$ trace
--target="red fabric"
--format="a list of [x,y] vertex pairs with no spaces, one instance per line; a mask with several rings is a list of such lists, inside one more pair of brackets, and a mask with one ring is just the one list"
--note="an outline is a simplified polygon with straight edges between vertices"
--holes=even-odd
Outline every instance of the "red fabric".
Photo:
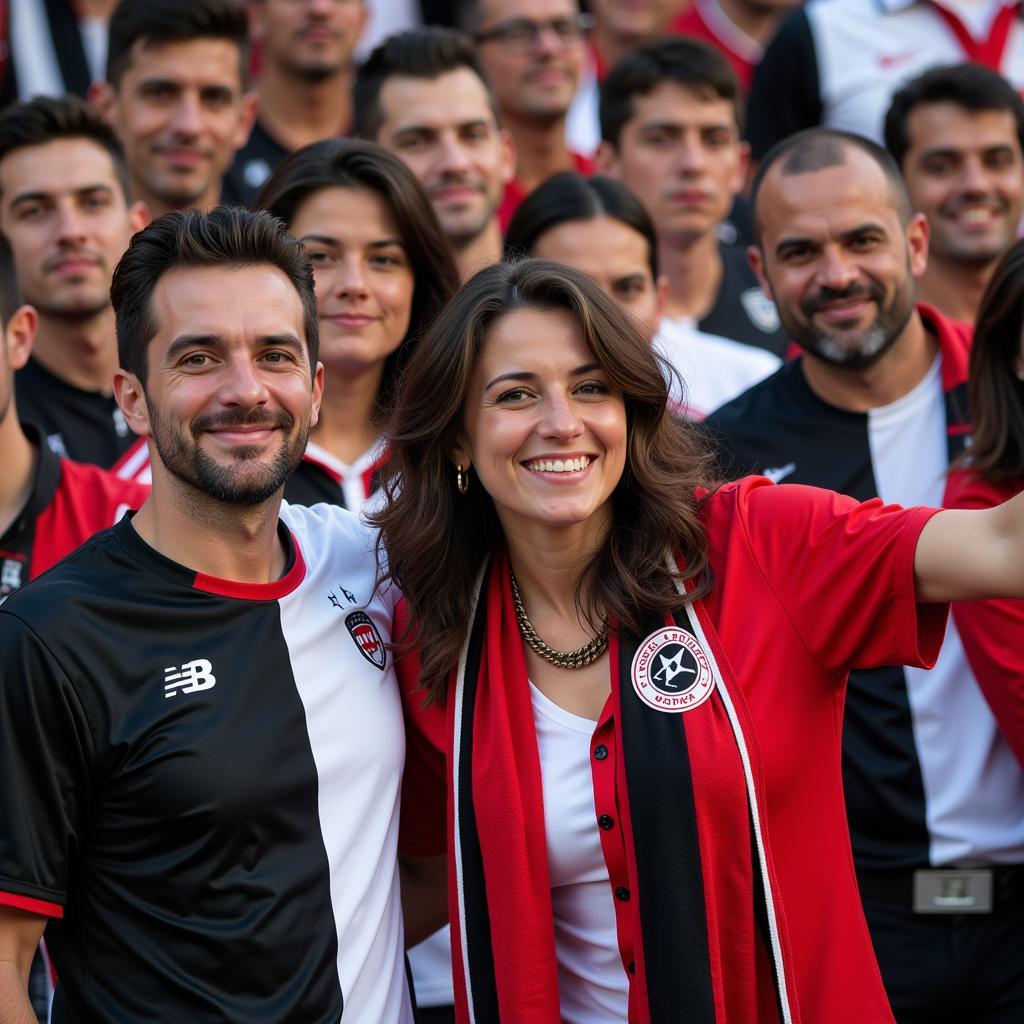
[[955,12],[937,2],[933,2],[931,6],[957,39],[963,51],[965,60],[982,64],[995,71],[1000,71],[1011,28],[1020,11],[1020,4],[1010,4],[1001,7],[993,20],[987,37],[979,40],[974,38]]
[[[528,193],[522,184],[518,179],[513,178],[506,184],[502,201],[499,207],[498,214],[501,230],[503,234],[507,231],[508,225],[516,210]],[[575,170],[581,174],[588,177],[596,173],[597,169],[596,163],[592,158],[576,152],[570,152]]]
[[[1003,599],[955,603],[952,607],[954,619],[973,674],[1011,749],[1024,768],[1024,600]],[[951,508],[974,509],[991,508],[1009,499],[1024,489],[1024,479],[994,484],[966,469],[950,474],[943,505]]]
[[[973,326],[968,323],[951,319],[926,303],[917,303],[916,308],[926,328],[937,337],[942,358],[942,382],[945,393],[966,382],[968,374],[968,359],[973,336]],[[950,425],[950,432],[969,432],[969,425],[965,430],[959,431],[953,428],[962,425]]]
[[0,890],[0,905],[8,906],[34,914],[55,918],[62,918],[64,913],[63,907],[57,904],[39,900]]
[[33,579],[69,554],[96,533],[114,525],[125,509],[138,509],[148,496],[149,488],[133,482],[117,478],[110,471],[65,459],[61,461],[61,478],[53,498],[36,520],[36,531],[31,562],[31,574]]
[[695,4],[682,13],[672,22],[670,30],[675,33],[697,39],[709,44],[727,58],[737,76],[744,94],[748,94],[751,86],[755,65],[731,48],[725,40],[720,37],[706,21]]
[[[746,703],[763,774],[765,835],[775,869],[792,956],[793,988],[802,1019],[809,1024],[882,1024],[892,1020],[861,909],[845,816],[840,759],[844,686],[849,668],[894,664],[932,665],[944,636],[946,606],[918,606],[914,593],[913,562],[919,532],[935,510],[886,508],[878,499],[860,505],[845,497],[795,484],[777,488],[761,478],[749,478],[720,488],[704,507],[715,590],[704,602],[720,666],[727,667]],[[422,694],[415,692],[415,672],[400,670],[409,734],[401,844],[413,856],[444,851],[445,761],[452,734],[443,706],[422,707]],[[597,812],[614,800],[618,832],[627,792],[618,776],[611,794],[606,780],[594,774]],[[641,954],[634,922],[619,920],[619,939],[624,964]],[[610,748],[607,762],[618,763],[614,732],[601,733],[594,734]],[[715,864],[715,885],[729,885],[728,864]],[[621,867],[606,854],[614,886]],[[523,890],[495,888],[498,900]],[[530,946],[535,937],[519,934],[518,946]],[[750,1024],[729,1014],[720,1024]],[[714,766],[700,766],[703,786]],[[710,795],[704,813],[716,813]],[[722,852],[709,848],[709,855],[716,863]]]

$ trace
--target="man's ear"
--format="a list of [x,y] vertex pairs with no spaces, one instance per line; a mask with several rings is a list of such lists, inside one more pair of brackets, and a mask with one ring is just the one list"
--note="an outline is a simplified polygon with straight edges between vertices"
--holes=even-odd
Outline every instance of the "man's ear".
[[115,371],[113,384],[115,398],[128,425],[136,435],[147,438],[151,433],[148,405],[143,386],[135,374],[120,368]]
[[770,285],[764,273],[764,267],[763,254],[761,248],[756,245],[749,245],[746,251],[748,261],[756,276],[765,295],[774,301]]
[[234,144],[236,152],[247,144],[255,123],[259,108],[259,98],[257,93],[250,91],[242,95],[242,108],[238,126],[235,133]]
[[113,110],[116,103],[116,93],[111,83],[101,79],[90,84],[87,91],[88,100],[108,123],[113,123]]
[[22,368],[27,362],[31,353],[38,324],[38,313],[32,305],[23,304],[12,313],[4,327],[4,334],[7,352],[7,362],[11,371],[16,371]]
[[619,154],[615,147],[611,143],[602,140],[595,153],[595,159],[599,172],[614,178],[620,179]]
[[145,202],[141,200],[137,200],[130,205],[128,209],[130,227],[133,234],[145,228],[151,223],[152,217],[148,207]]
[[313,374],[312,399],[312,408],[310,422],[311,431],[317,424],[319,420],[319,413],[323,394],[324,384],[324,368],[323,363],[318,361]]

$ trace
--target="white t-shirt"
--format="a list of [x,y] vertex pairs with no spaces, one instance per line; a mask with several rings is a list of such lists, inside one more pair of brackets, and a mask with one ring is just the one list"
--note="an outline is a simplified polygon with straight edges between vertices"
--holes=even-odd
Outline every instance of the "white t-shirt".
[[573,714],[554,703],[531,683],[531,695],[540,759],[561,1010],[562,1024],[623,1024],[627,1019],[628,979],[619,954],[613,897],[608,871],[601,848],[590,765],[590,745],[596,722]]
[[654,341],[654,348],[677,372],[682,381],[684,393],[680,393],[677,380],[673,380],[669,398],[669,407],[690,419],[700,420],[778,369],[782,360],[766,350],[700,331],[692,320],[664,317]]

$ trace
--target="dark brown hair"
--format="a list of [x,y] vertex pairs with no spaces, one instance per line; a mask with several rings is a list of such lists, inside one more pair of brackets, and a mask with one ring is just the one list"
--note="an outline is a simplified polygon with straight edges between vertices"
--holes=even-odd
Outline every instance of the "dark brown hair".
[[403,642],[418,646],[422,661],[422,683],[433,699],[444,699],[449,673],[456,663],[468,626],[473,587],[478,570],[504,536],[492,501],[477,479],[465,495],[458,493],[449,454],[458,433],[473,366],[489,332],[502,317],[517,309],[565,310],[576,320],[594,357],[624,397],[628,433],[626,465],[612,496],[612,525],[605,542],[580,577],[576,597],[581,614],[593,623],[603,611],[631,631],[641,631],[643,619],[680,608],[682,601],[665,560],[666,550],[679,550],[687,562],[683,578],[696,581],[698,594],[708,590],[707,542],[694,490],[707,482],[711,457],[695,428],[672,418],[667,411],[668,386],[661,364],[631,318],[586,275],[547,260],[529,259],[487,267],[472,278],[445,308],[406,367],[387,437],[392,445],[384,508],[370,518],[379,526],[382,563],[409,603],[412,625]]
[[975,472],[989,481],[1000,482],[1024,479],[1024,383],[1017,377],[1017,366],[1021,359],[1022,333],[1024,326],[1024,239],[1014,244],[999,262],[988,285],[979,308],[969,360],[969,399],[974,426],[972,442],[965,460]]
[[374,142],[348,139],[330,139],[308,145],[284,159],[262,189],[256,203],[290,226],[302,204],[313,194],[327,188],[366,188],[380,195],[390,211],[411,265],[415,283],[407,336],[385,362],[377,409],[378,417],[389,408],[397,378],[421,334],[458,286],[459,280],[451,252],[430,202],[415,176],[401,160]]
[[305,338],[312,372],[316,368],[319,346],[319,325],[311,266],[300,244],[286,233],[283,223],[262,210],[253,212],[237,207],[219,206],[207,214],[198,210],[176,211],[163,215],[134,236],[114,272],[111,287],[120,367],[134,374],[145,386],[148,345],[159,329],[152,310],[152,294],[161,276],[174,269],[215,267],[238,268],[262,265],[276,267],[288,277],[302,301]]

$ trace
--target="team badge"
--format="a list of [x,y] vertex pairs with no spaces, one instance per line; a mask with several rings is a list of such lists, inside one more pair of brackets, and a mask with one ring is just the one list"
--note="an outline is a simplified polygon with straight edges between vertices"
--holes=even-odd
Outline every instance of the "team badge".
[[673,626],[661,629],[651,634],[640,644],[632,661],[631,674],[634,689],[641,700],[651,708],[668,713],[680,713],[694,709],[709,698],[714,688],[714,680],[709,659],[694,637],[685,630]]
[[376,626],[368,615],[361,611],[356,611],[349,614],[345,619],[345,624],[350,634],[365,658],[382,671],[386,663],[386,649],[384,643]]
[[740,300],[749,319],[763,332],[770,333],[778,330],[780,323],[776,307],[773,301],[764,294],[760,287],[756,287],[745,290],[740,296]]

